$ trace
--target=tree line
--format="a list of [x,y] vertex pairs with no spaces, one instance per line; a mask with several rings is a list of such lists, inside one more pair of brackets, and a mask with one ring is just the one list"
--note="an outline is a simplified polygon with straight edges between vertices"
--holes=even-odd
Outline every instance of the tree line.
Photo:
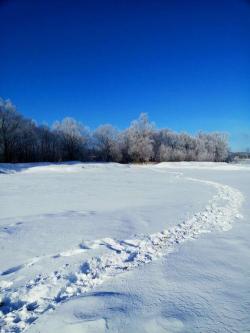
[[20,114],[10,100],[5,100],[0,97],[0,162],[40,162],[44,161],[51,162],[70,161],[74,160],[85,161],[95,161],[129,163],[155,162],[168,161],[226,161],[229,155],[228,138],[224,133],[208,133],[200,132],[196,135],[190,135],[186,133],[177,133],[167,129],[157,129],[154,123],[150,122],[146,114],[142,113],[137,120],[134,120],[127,129],[119,131],[110,124],[101,125],[93,131],[91,131],[81,123],[72,118],[67,117],[60,121],[57,121],[50,127],[46,125],[38,125],[32,120],[26,118]]

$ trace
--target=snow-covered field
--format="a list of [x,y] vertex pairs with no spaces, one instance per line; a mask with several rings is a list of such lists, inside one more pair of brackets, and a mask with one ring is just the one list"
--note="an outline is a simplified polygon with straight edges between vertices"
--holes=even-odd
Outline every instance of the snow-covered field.
[[0,332],[56,333],[147,332],[191,333],[206,332],[250,332],[250,206],[250,164],[196,163],[164,163],[152,165],[86,164],[77,163],[51,164],[36,164],[0,165]]

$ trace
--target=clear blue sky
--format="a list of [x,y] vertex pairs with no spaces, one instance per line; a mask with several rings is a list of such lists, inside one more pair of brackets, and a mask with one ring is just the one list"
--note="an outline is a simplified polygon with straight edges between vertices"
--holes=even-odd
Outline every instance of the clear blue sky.
[[92,128],[102,123],[111,123],[121,129],[125,127],[142,112],[147,112],[151,120],[155,121],[158,127],[167,127],[177,131],[186,131],[194,133],[201,129],[208,131],[225,131],[231,133],[231,145],[233,149],[243,149],[250,146],[250,1],[244,0],[115,0],[35,0],[31,1],[19,0],[0,0],[0,39],[1,43],[0,60],[0,96],[11,99],[22,114],[41,122],[51,123],[66,116],[72,116]]

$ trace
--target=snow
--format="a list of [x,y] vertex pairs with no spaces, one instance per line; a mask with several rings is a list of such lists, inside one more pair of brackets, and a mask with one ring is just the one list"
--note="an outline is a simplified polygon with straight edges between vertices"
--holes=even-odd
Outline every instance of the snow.
[[246,332],[250,329],[249,312],[250,293],[249,236],[249,190],[250,166],[209,163],[164,163],[153,165],[84,164],[75,162],[67,164],[0,165],[0,199],[0,244],[1,248],[0,267],[1,309],[0,320],[1,333],[14,332],[105,332]]
[[163,162],[156,165],[157,168],[161,168],[166,169],[166,168],[173,169],[201,169],[206,170],[204,169],[211,170],[217,170],[230,171],[249,170],[249,161],[244,160],[244,162],[239,163],[235,163],[215,162],[167,162]]

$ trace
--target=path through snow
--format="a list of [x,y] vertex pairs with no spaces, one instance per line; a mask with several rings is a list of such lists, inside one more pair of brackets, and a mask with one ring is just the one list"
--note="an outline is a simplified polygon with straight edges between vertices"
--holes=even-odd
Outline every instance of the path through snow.
[[[107,279],[150,262],[175,250],[178,245],[187,240],[196,238],[199,234],[216,230],[228,230],[233,220],[240,217],[239,210],[243,200],[242,194],[234,188],[214,182],[191,178],[185,178],[193,182],[200,182],[216,188],[217,192],[209,202],[204,211],[198,213],[188,220],[166,230],[139,238],[119,241],[111,238],[107,238],[81,244],[76,248],[53,255],[35,258],[28,262],[8,269],[1,273],[2,277],[13,274],[20,269],[24,269],[43,260],[50,260],[65,256],[69,258],[73,256],[79,256],[78,264],[65,264],[48,275],[40,274],[20,287],[14,288],[9,281],[1,280],[0,321],[1,333],[20,332],[25,330],[46,311],[52,311],[61,303],[75,296],[86,293]],[[103,255],[93,257],[89,260],[82,261],[81,254],[100,248],[105,248]]]

